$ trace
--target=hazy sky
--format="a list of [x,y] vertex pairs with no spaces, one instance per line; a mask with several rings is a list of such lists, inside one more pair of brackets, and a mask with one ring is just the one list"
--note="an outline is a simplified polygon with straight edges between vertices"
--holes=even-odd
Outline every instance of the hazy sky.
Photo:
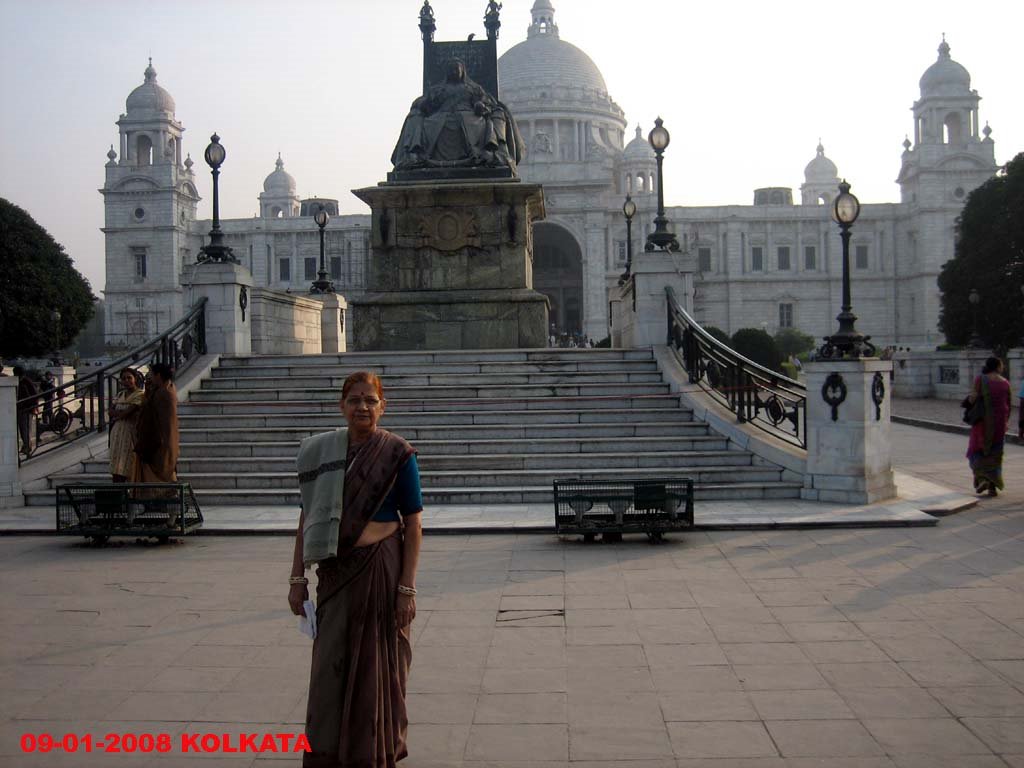
[[[152,55],[159,82],[176,100],[176,115],[186,128],[184,147],[196,161],[201,217],[210,216],[210,176],[201,156],[211,133],[217,130],[228,153],[221,177],[223,217],[252,217],[258,210],[257,196],[279,150],[302,195],[339,197],[344,213],[367,210],[348,190],[382,181],[407,107],[420,90],[422,50],[417,25],[421,0],[64,0],[0,0],[0,195],[25,208],[62,243],[99,294],[104,282],[102,183],[108,147],[119,142],[115,122]],[[965,5],[961,0],[865,0],[859,3],[647,0],[553,0],[561,37],[589,53],[633,127],[639,121],[646,131],[659,113],[673,136],[664,167],[668,205],[750,204],[755,186],[798,186],[819,138],[863,202],[897,201],[896,177],[921,73],[937,58],[936,49],[945,31],[953,57],[967,68],[982,99],[979,116],[990,123],[1000,164],[1024,149],[1024,100],[1020,99],[1023,66],[1012,42],[1024,25],[1024,2],[1010,0]],[[485,0],[433,0],[440,40],[482,37]],[[533,0],[504,0],[498,54],[525,38]]]

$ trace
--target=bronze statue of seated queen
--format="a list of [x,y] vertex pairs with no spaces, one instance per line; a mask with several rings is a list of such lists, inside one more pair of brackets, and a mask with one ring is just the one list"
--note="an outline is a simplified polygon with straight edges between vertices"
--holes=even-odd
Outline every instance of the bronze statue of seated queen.
[[425,94],[414,101],[404,122],[399,140],[392,155],[394,170],[388,177],[393,180],[480,178],[513,178],[517,176],[516,168],[522,157],[523,142],[509,109],[467,76],[465,63],[457,58],[447,62],[445,79],[429,88]]

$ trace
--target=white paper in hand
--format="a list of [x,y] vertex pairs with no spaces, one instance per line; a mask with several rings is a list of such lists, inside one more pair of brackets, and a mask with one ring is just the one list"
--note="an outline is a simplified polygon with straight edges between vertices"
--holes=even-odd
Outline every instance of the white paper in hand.
[[315,606],[312,600],[305,600],[303,606],[304,616],[299,617],[298,627],[300,632],[306,635],[312,639],[316,639],[317,631]]

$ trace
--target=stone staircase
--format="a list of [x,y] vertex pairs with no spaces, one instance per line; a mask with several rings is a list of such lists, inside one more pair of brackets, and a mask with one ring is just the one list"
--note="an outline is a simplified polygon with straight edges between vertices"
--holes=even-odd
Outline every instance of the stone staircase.
[[[651,351],[588,349],[448,352],[365,353],[307,356],[225,357],[179,411],[181,450],[179,477],[191,483],[202,506],[298,506],[294,459],[301,438],[342,425],[338,404],[343,378],[357,370],[371,370],[381,375],[388,404],[381,425],[409,439],[418,449],[425,505],[551,503],[554,478],[640,478],[667,475],[693,477],[697,500],[798,498],[801,483],[784,480],[782,469],[732,445],[684,409],[664,381]],[[51,484],[108,480],[106,461],[96,460],[50,479]],[[52,489],[25,493],[30,505],[52,505]]]

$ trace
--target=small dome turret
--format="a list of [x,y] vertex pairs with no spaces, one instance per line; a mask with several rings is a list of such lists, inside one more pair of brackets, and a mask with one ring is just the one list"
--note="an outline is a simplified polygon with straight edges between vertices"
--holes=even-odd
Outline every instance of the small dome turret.
[[637,125],[636,129],[635,138],[630,141],[625,148],[623,154],[623,162],[627,162],[645,161],[654,162],[656,158],[655,152],[648,141],[643,135],[640,125]]
[[152,66],[152,58],[144,72],[144,83],[133,90],[126,99],[126,111],[129,116],[136,115],[141,112],[161,112],[173,115],[175,111],[175,102],[169,93],[157,83],[157,72]]
[[938,59],[924,73],[919,82],[922,99],[937,96],[955,96],[970,92],[970,75],[967,69],[950,57],[950,48],[944,37],[938,48]]
[[816,156],[806,165],[804,173],[806,182],[831,182],[837,179],[838,175],[837,165],[824,155],[824,148],[819,138],[819,143],[816,149]]
[[275,163],[275,170],[267,176],[263,184],[264,192],[270,195],[285,195],[290,196],[295,194],[296,188],[296,183],[294,177],[284,170],[284,165],[280,153]]

